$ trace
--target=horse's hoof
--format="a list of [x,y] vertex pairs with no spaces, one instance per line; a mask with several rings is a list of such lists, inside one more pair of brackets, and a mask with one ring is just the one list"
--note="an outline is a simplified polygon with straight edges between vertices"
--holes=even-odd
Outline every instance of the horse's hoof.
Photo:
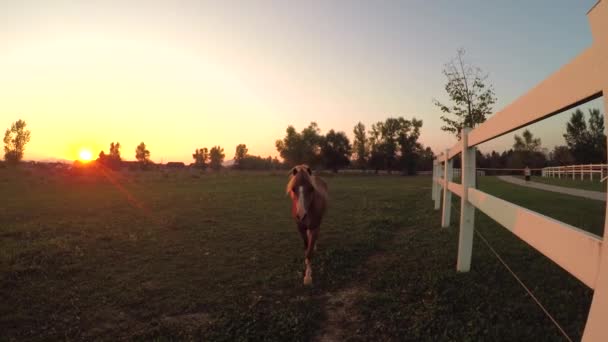
[[307,286],[313,285],[312,284],[312,277],[308,276],[305,276],[304,279],[303,284]]

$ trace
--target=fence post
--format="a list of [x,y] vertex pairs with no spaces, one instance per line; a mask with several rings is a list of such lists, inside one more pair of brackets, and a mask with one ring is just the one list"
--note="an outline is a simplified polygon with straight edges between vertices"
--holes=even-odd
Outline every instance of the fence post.
[[449,159],[449,149],[445,149],[444,180],[443,199],[442,222],[441,227],[446,228],[450,226],[451,214],[451,210],[452,200],[451,202],[452,195],[448,188],[448,183],[452,181],[453,175],[453,161]]
[[[435,210],[439,210],[440,209],[441,201],[440,187],[439,183],[435,182],[436,187],[435,190],[434,208]],[[436,171],[436,176],[438,179],[441,171],[441,165],[439,161],[440,160],[437,160]]]
[[437,185],[435,180],[437,172],[436,170],[436,166],[437,162],[434,158],[433,162],[432,171],[432,200],[435,201],[436,197],[436,189]]
[[573,164],[570,168],[572,171],[572,179],[575,180],[576,180],[576,170]]
[[468,188],[475,188],[476,166],[476,148],[468,146],[468,138],[471,128],[464,128],[461,135],[462,145],[462,165],[461,169],[463,192],[461,200],[460,226],[458,252],[457,265],[457,271],[462,272],[468,272],[470,269],[472,253],[474,229],[474,224],[475,208],[468,200]]
[[[608,326],[605,322],[608,315],[608,215],[605,220],[602,245],[600,253],[601,257],[597,279],[595,284],[593,298],[583,336],[582,341],[608,341]],[[602,81],[604,108],[608,108],[608,63],[608,24],[608,1],[604,0],[598,2],[595,6],[588,14],[589,19],[593,36],[593,45],[596,53],[598,53],[598,65],[595,66],[602,77]],[[604,111],[604,122],[606,122],[606,111]],[[606,203],[606,211],[608,214],[608,200]]]

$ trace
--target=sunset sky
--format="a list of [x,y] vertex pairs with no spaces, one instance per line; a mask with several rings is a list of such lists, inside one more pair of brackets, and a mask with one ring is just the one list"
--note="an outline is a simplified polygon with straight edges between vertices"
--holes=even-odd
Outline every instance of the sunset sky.
[[597,0],[500,1],[401,1],[1,1],[0,10],[0,126],[2,131],[19,118],[26,120],[33,135],[24,155],[27,160],[55,158],[74,160],[82,148],[90,148],[95,156],[113,141],[121,142],[123,159],[133,160],[137,143],[145,141],[155,162],[179,161],[190,162],[194,148],[221,145],[231,159],[236,145],[245,142],[253,155],[278,155],[274,143],[291,123],[299,130],[314,120],[324,132],[332,128],[352,134],[352,128],[359,120],[368,126],[389,116],[416,117],[424,121],[420,142],[438,152],[456,142],[449,134],[441,131],[440,111],[431,104],[434,97],[446,101],[442,68],[463,46],[470,61],[487,72],[498,97],[497,112],[592,44],[586,14]]

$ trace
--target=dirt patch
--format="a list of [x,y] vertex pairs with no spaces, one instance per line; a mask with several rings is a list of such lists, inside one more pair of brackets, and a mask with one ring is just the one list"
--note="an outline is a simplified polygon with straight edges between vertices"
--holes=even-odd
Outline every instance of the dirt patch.
[[356,331],[359,324],[363,319],[356,307],[357,301],[368,293],[366,289],[362,287],[350,287],[334,293],[330,293],[326,294],[327,300],[325,307],[326,320],[317,336],[316,341],[344,341]]
[[[323,296],[326,298],[325,305],[325,312],[326,320],[323,322],[319,333],[314,341],[328,341],[328,342],[349,340],[358,335],[360,335],[360,331],[364,318],[359,309],[358,304],[361,300],[370,295],[369,284],[377,272],[381,272],[382,266],[390,263],[398,259],[398,256],[393,253],[381,251],[373,254],[367,259],[361,268],[361,273],[356,285],[351,286],[333,293],[328,293]],[[400,231],[395,239],[399,238],[403,238],[412,234],[410,230],[406,228]]]

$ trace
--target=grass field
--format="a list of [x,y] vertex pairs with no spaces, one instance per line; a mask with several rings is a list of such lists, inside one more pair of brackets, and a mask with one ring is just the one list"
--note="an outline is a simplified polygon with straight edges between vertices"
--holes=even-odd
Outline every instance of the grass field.
[[533,176],[532,181],[548,184],[581,189],[595,191],[606,192],[606,182],[599,182],[599,175],[596,175],[596,177],[592,182],[588,177],[584,180],[576,179],[556,178],[534,177]]
[[[456,209],[451,229],[439,229],[440,213],[432,209],[430,177],[370,176],[327,176],[331,201],[314,262],[314,287],[301,286],[303,265],[301,243],[289,215],[289,202],[283,193],[286,175],[243,173],[201,175],[182,172],[169,174],[132,172],[108,175],[49,173],[26,170],[0,169],[0,193],[4,199],[0,211],[0,340],[97,339],[131,339],[135,340],[198,339],[216,341],[271,340],[275,341],[338,340],[506,340],[561,340],[558,331],[480,241],[475,239],[472,272],[462,274],[455,271],[458,234]],[[580,339],[593,292],[481,213],[477,213],[476,226],[561,323],[572,338]],[[525,192],[489,177],[480,183],[480,188],[504,198],[510,196],[519,203],[597,232],[598,220],[589,218],[599,210],[583,204],[567,210],[553,199],[558,195],[526,188]]]

